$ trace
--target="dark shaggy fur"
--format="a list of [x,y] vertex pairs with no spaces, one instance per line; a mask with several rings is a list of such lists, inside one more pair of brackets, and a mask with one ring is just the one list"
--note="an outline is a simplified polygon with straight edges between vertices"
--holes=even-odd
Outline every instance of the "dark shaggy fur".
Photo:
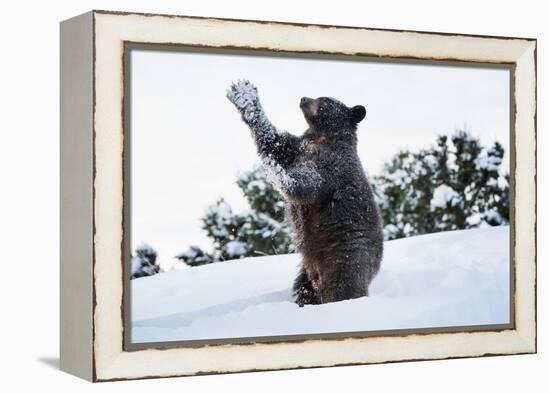
[[287,201],[287,215],[294,228],[296,245],[303,258],[301,270],[293,285],[298,305],[326,303],[366,296],[369,284],[379,270],[383,249],[383,239],[381,218],[372,191],[357,154],[357,125],[365,116],[366,112],[363,106],[348,107],[335,99],[324,97],[314,99],[302,98],[300,105],[309,127],[300,137],[284,132],[277,131],[267,118],[260,104],[256,89],[249,81],[239,81],[228,90],[227,96],[240,112],[245,123],[249,126],[264,164],[271,174],[270,179],[279,189]]

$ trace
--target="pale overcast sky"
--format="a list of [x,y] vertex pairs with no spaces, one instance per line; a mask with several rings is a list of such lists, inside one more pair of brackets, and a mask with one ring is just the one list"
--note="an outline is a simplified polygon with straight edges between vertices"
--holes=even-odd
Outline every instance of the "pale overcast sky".
[[132,248],[144,241],[158,250],[160,259],[166,261],[193,244],[208,248],[210,244],[200,228],[204,210],[222,196],[238,211],[247,207],[235,182],[238,173],[251,169],[257,161],[254,145],[248,130],[235,109],[225,97],[225,91],[232,81],[244,77],[257,85],[264,109],[275,126],[300,135],[307,126],[298,105],[301,97],[332,96],[350,106],[361,104],[367,108],[367,117],[358,127],[359,155],[366,170],[370,175],[378,174],[383,163],[401,149],[414,149],[434,143],[436,134],[449,133],[465,126],[486,145],[498,140],[509,151],[509,71],[502,69],[460,67],[300,58],[193,53],[186,52],[133,50],[131,54],[132,118],[131,140],[132,160]]

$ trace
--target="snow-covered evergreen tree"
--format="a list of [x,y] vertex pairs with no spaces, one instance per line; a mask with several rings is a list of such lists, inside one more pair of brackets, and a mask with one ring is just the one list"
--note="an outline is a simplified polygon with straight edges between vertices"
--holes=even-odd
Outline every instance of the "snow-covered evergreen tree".
[[143,243],[138,245],[136,249],[134,254],[131,259],[131,274],[130,279],[134,279],[140,277],[151,276],[158,273],[161,269],[157,263],[157,252],[148,244]]
[[252,256],[281,254],[293,251],[290,229],[284,220],[284,203],[280,194],[267,182],[260,169],[244,173],[238,177],[237,184],[243,193],[250,207],[247,211],[240,213],[233,213],[231,206],[222,198],[208,208],[203,219],[203,229],[212,241],[212,252],[207,252],[196,246],[192,246],[186,251],[175,257],[191,266],[196,266],[209,263]]
[[409,236],[441,231],[471,228],[486,225],[493,226],[507,224],[509,220],[509,177],[501,166],[505,150],[497,141],[489,148],[482,147],[478,140],[466,132],[458,130],[450,137],[443,135],[438,137],[435,145],[417,152],[405,151],[400,152],[389,162],[384,165],[382,174],[374,178],[376,194],[379,200],[385,226],[384,231],[387,239],[393,239]]

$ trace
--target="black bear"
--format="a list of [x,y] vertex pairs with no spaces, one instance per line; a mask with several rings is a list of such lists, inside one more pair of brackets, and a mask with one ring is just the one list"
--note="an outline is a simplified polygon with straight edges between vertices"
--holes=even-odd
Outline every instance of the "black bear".
[[235,106],[250,129],[259,154],[272,182],[287,200],[286,213],[294,231],[296,247],[302,256],[302,264],[300,272],[294,283],[294,292],[297,305],[326,303],[367,296],[369,285],[379,269],[383,252],[383,236],[380,212],[374,198],[373,191],[360,162],[357,152],[357,124],[367,115],[364,106],[349,107],[332,98],[324,97],[313,99],[305,97],[301,99],[300,106],[309,127],[301,136],[279,131],[269,121],[261,106],[256,87],[248,81],[244,80],[232,84],[226,96]]

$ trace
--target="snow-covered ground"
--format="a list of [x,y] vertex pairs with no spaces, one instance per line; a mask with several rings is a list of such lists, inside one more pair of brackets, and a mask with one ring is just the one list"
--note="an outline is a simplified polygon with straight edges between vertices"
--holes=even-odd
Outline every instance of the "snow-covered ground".
[[385,253],[380,272],[371,285],[369,297],[322,305],[299,307],[293,303],[291,287],[299,264],[299,255],[290,255],[250,258],[179,270],[132,280],[132,342],[151,342],[343,332],[474,325],[503,324],[509,322],[509,227],[489,227],[460,231],[439,233],[385,242]]

